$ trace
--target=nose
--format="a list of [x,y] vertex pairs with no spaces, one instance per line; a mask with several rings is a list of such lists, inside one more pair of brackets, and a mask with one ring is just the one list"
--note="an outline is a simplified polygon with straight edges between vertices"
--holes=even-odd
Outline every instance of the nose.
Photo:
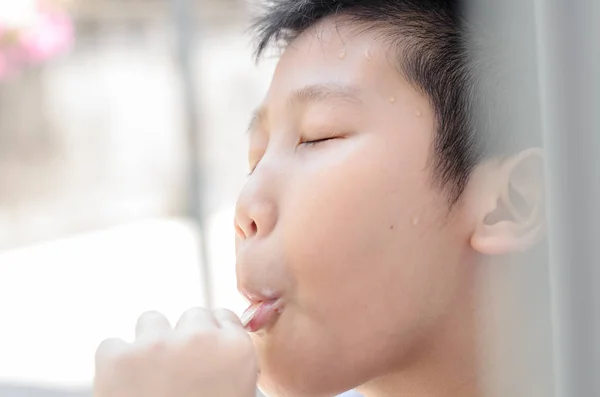
[[235,227],[237,236],[242,240],[254,238],[263,238],[269,235],[275,227],[277,222],[278,212],[274,199],[270,193],[267,184],[257,178],[248,182],[240,194],[236,207],[235,218]]

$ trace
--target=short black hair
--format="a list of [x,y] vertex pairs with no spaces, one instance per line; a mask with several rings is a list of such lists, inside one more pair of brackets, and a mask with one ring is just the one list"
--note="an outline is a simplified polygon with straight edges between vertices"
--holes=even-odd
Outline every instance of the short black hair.
[[490,82],[480,78],[481,74],[477,69],[484,64],[483,60],[475,58],[463,4],[457,0],[273,0],[263,3],[264,7],[252,26],[257,39],[256,58],[260,58],[267,48],[277,45],[287,46],[299,35],[325,18],[335,16],[357,27],[359,32],[374,29],[378,30],[379,36],[402,54],[398,62],[399,70],[410,83],[428,97],[435,113],[437,128],[432,150],[434,155],[432,163],[434,182],[448,191],[451,204],[455,204],[461,196],[476,165],[507,148],[500,139],[504,133],[498,129],[493,133],[482,132],[476,116],[489,122],[493,118],[487,114],[494,105],[481,95],[483,91],[493,92]]

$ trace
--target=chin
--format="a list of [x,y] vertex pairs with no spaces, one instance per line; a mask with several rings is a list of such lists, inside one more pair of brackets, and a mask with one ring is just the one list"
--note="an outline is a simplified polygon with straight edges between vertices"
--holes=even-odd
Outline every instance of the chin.
[[[260,355],[261,373],[258,384],[260,390],[268,397],[331,397],[339,395],[364,383],[371,378],[365,372],[358,369],[362,366],[355,362],[351,365],[339,355],[320,354],[319,350],[311,349],[296,345],[294,349],[284,349],[272,354],[263,351]],[[276,350],[275,346],[271,347]]]
[[384,338],[371,338],[372,343],[363,342],[360,349],[352,348],[360,339],[344,332],[345,328],[334,326],[325,329],[323,324],[315,325],[315,321],[297,316],[292,322],[285,312],[273,328],[261,334],[252,336],[258,356],[261,372],[258,384],[261,391],[268,397],[330,397],[339,395],[367,383],[388,371],[398,358],[398,352],[403,350],[396,344],[391,344]]
[[258,384],[259,388],[264,395],[268,397],[330,397],[337,396],[348,390],[348,388],[336,388],[332,383],[325,380],[321,383],[317,382],[313,379],[306,377],[300,380],[283,379],[261,374],[261,378]]

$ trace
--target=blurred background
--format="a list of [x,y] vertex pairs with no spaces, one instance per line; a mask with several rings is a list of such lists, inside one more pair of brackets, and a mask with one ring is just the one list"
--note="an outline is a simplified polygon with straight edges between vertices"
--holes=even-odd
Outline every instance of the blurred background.
[[[240,313],[245,307],[236,290],[234,268],[233,214],[236,197],[247,176],[245,131],[252,111],[265,94],[276,59],[254,63],[248,28],[251,11],[245,0],[0,0],[0,397],[89,397],[96,345],[109,336],[132,339],[135,319],[145,310],[162,310],[173,322],[190,306],[226,307]],[[600,396],[600,378],[596,373],[600,363],[600,288],[600,243],[600,193],[599,120],[597,116],[600,88],[600,24],[600,3],[590,0],[573,3],[567,0],[474,0],[491,22],[483,26],[507,44],[505,56],[530,60],[530,87],[519,87],[512,95],[532,94],[518,123],[541,122],[548,162],[546,172],[549,181],[550,267],[545,261],[512,268],[501,282],[492,274],[489,284],[501,285],[499,295],[512,295],[507,304],[508,323],[523,342],[505,350],[512,371],[522,373],[515,350],[535,361],[549,390],[557,385],[557,397]]]
[[[93,354],[99,342],[110,335],[131,339],[137,315],[148,309],[162,310],[174,322],[187,307],[200,305],[223,306],[238,311],[245,309],[236,291],[234,271],[233,210],[236,197],[247,176],[245,131],[252,111],[266,91],[274,63],[268,60],[254,65],[248,28],[249,10],[242,0],[201,0],[190,2],[159,0],[0,0],[0,396],[86,396],[93,374]],[[203,254],[203,244],[212,248]]]

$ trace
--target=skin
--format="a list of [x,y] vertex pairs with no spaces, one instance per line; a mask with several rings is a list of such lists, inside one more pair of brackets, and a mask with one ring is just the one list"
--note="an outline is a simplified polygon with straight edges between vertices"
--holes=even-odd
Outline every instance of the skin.
[[[139,319],[134,343],[111,338],[101,344],[96,354],[95,397],[253,397],[256,380],[267,395],[280,397],[333,396],[355,387],[368,397],[490,397],[511,395],[544,396],[549,394],[520,391],[495,375],[519,364],[508,328],[519,334],[524,322],[514,323],[516,303],[502,299],[510,317],[503,317],[495,305],[485,305],[481,288],[489,295],[504,295],[512,289],[501,281],[507,278],[507,261],[530,250],[544,234],[543,187],[539,173],[541,158],[539,150],[529,149],[508,158],[488,160],[474,171],[460,201],[450,209],[445,193],[433,184],[430,166],[436,123],[429,101],[395,70],[391,51],[376,38],[376,32],[356,35],[330,17],[298,37],[283,54],[264,102],[251,126],[249,159],[252,172],[240,196],[236,213],[238,286],[244,294],[279,296],[282,309],[275,322],[250,338],[237,317],[231,312],[190,309],[173,328],[160,313],[149,312]],[[482,351],[494,376],[484,372],[480,358]],[[486,332],[503,340],[494,345]],[[492,379],[493,386],[484,385],[483,379]],[[518,365],[520,374],[531,374]],[[525,384],[538,384],[527,377]]]
[[[252,173],[240,197],[236,217],[237,243],[237,272],[240,289],[265,289],[279,292],[286,307],[273,328],[253,338],[261,365],[260,387],[270,396],[329,396],[357,387],[366,395],[473,396],[477,394],[476,370],[475,279],[478,260],[482,254],[503,254],[524,244],[514,233],[521,224],[501,217],[489,226],[483,220],[496,209],[513,165],[493,161],[477,169],[461,201],[449,212],[446,194],[432,184],[430,164],[436,123],[429,100],[398,73],[389,48],[372,33],[354,34],[331,17],[298,37],[283,54],[265,100],[251,126],[249,160]],[[502,222],[518,225],[509,231],[495,226]],[[305,142],[333,138],[311,144]]]

